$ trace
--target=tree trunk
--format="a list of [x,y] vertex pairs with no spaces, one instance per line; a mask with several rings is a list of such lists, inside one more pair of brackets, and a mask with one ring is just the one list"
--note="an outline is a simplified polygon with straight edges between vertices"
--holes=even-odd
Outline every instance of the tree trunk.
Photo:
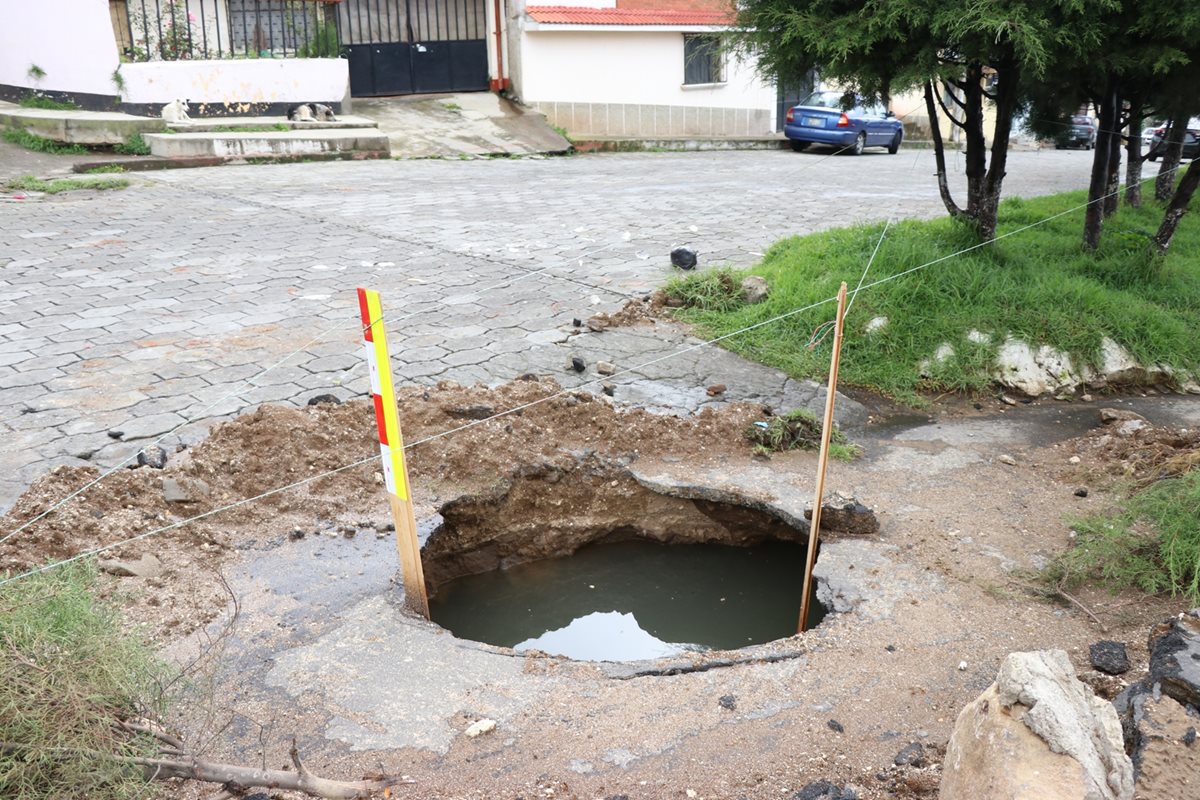
[[1200,157],[1192,161],[1177,189],[1172,196],[1159,229],[1154,239],[1155,249],[1158,255],[1165,256],[1179,222],[1187,212],[1190,201],[1200,183]]
[[1109,172],[1108,164],[1111,153],[1111,140],[1114,136],[1116,116],[1115,109],[1115,91],[1107,88],[1099,105],[1099,129],[1097,133],[1096,145],[1093,151],[1093,162],[1089,186],[1088,203],[1085,213],[1083,242],[1086,249],[1093,251],[1097,248],[1100,240],[1103,218],[1103,198],[1108,184]]
[[951,194],[948,182],[945,158],[945,147],[940,130],[940,123],[934,97],[934,90],[932,81],[925,81],[925,100],[926,108],[929,119],[930,131],[933,142],[939,193],[943,203],[952,218],[962,218],[963,210],[957,205]]
[[1155,183],[1155,199],[1161,202],[1167,202],[1172,198],[1176,180],[1176,172],[1181,163],[1184,134],[1187,128],[1189,116],[1186,112],[1177,111],[1171,118],[1168,127],[1164,134],[1167,144]]
[[1020,73],[1015,62],[1001,63],[997,68],[996,93],[995,97],[996,117],[991,153],[991,162],[983,181],[983,195],[978,218],[981,237],[986,241],[994,240],[998,221],[998,209],[1002,193],[1002,186],[1006,173],[1007,156],[1012,127],[1012,118],[1016,110]]
[[[986,141],[983,128],[983,69],[981,64],[974,63],[967,65],[963,87],[964,110],[965,172],[967,183],[967,203],[964,215],[979,225],[981,210],[986,204],[986,194],[985,181],[987,172],[986,155]],[[981,229],[980,234],[985,241],[991,239]]]
[[1114,99],[1115,110],[1114,119],[1115,124],[1109,141],[1110,147],[1107,167],[1108,173],[1103,204],[1103,217],[1107,218],[1115,214],[1119,207],[1120,193],[1120,175],[1122,148],[1122,138],[1120,134],[1120,119],[1123,103],[1119,93]]
[[1132,102],[1128,127],[1128,138],[1126,144],[1126,176],[1125,199],[1126,204],[1133,208],[1140,208],[1142,197],[1141,187],[1143,158],[1141,150],[1141,141],[1144,117],[1141,105]]

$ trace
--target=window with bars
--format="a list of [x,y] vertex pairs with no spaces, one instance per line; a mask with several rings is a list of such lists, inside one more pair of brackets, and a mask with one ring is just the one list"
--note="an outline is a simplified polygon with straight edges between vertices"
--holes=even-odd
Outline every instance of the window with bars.
[[724,82],[724,58],[719,37],[712,34],[684,34],[684,85],[713,84]]

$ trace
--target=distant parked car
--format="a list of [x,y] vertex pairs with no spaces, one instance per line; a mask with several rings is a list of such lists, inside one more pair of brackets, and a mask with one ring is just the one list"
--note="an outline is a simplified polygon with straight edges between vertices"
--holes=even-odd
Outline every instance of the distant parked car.
[[[1183,151],[1182,158],[1187,159],[1195,159],[1200,151],[1200,118],[1192,118],[1189,122],[1189,127],[1184,134]],[[1164,139],[1166,126],[1153,129],[1149,152],[1145,155],[1148,160],[1155,161],[1166,153],[1167,143]]]
[[1064,149],[1070,147],[1081,147],[1086,150],[1090,150],[1094,146],[1096,138],[1096,129],[1091,118],[1084,115],[1076,115],[1071,118],[1070,126],[1064,129],[1055,139],[1056,149]]
[[861,154],[866,147],[886,147],[889,153],[894,154],[899,150],[903,137],[903,124],[890,112],[839,91],[818,91],[811,93],[801,104],[787,110],[784,132],[794,151],[801,151],[813,144],[834,146],[854,155]]

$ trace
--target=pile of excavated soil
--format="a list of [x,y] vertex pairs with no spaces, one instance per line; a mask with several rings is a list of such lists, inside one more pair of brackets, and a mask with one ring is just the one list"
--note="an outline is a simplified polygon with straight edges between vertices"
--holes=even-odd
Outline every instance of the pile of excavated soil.
[[[203,518],[112,549],[105,557],[134,560],[149,552],[164,562],[163,574],[147,581],[156,592],[142,621],[153,620],[160,631],[178,634],[208,622],[224,604],[224,592],[213,570],[231,550],[279,539],[292,531],[348,524],[384,529],[389,513],[378,462],[377,434],[372,405],[364,400],[340,405],[322,404],[302,408],[267,406],[215,427],[205,442],[172,456],[164,470],[141,467],[116,471],[0,545],[0,571],[16,572],[126,540],[196,517]],[[582,455],[634,458],[675,453],[697,464],[750,450],[744,434],[751,422],[768,414],[760,405],[734,405],[685,419],[619,407],[585,392],[563,392],[554,380],[529,377],[492,389],[443,382],[432,388],[406,387],[397,391],[401,423],[407,445],[410,476],[419,513],[431,511],[441,500],[486,488],[521,466],[567,464]],[[36,481],[0,522],[0,531],[13,531],[100,475],[96,468],[59,467]],[[164,481],[173,481],[187,499],[167,502]],[[217,509],[266,494],[262,498],[214,513]],[[177,612],[163,614],[161,605]]]
[[1079,479],[1108,484],[1121,481],[1144,484],[1164,478],[1176,476],[1200,466],[1200,430],[1185,430],[1169,427],[1152,425],[1136,415],[1129,414],[1126,418],[1092,430],[1086,435],[1072,442],[1072,450],[1080,460],[1076,474]]

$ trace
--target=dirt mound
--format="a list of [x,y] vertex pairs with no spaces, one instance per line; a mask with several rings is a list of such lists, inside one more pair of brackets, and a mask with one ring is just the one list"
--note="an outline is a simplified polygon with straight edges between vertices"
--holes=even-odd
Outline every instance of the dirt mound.
[[1071,446],[1080,460],[1078,474],[1080,478],[1100,483],[1127,481],[1144,484],[1181,474],[1200,465],[1200,430],[1185,430],[1153,425],[1140,418],[1129,418],[1093,430],[1072,442]]
[[[373,409],[368,401],[354,401],[339,405],[324,404],[303,408],[268,406],[215,427],[206,441],[173,457],[165,470],[120,469],[0,546],[0,570],[17,571],[125,539],[267,493],[264,497],[154,536],[155,549],[178,544],[189,550],[202,543],[216,552],[229,547],[234,539],[276,538],[281,527],[349,516],[356,520],[385,507]],[[397,394],[414,491],[425,504],[466,491],[477,491],[524,464],[540,464],[573,454],[593,452],[610,457],[678,454],[699,461],[748,450],[742,431],[765,412],[757,405],[736,405],[684,419],[621,408],[583,392],[564,393],[553,380],[530,378],[491,389],[443,382],[432,388],[404,387]],[[59,467],[36,481],[0,522],[0,531],[13,531],[98,476],[96,468]],[[168,502],[163,492],[168,479],[180,488],[185,499]],[[114,551],[117,557],[135,557],[143,546],[128,545]]]

